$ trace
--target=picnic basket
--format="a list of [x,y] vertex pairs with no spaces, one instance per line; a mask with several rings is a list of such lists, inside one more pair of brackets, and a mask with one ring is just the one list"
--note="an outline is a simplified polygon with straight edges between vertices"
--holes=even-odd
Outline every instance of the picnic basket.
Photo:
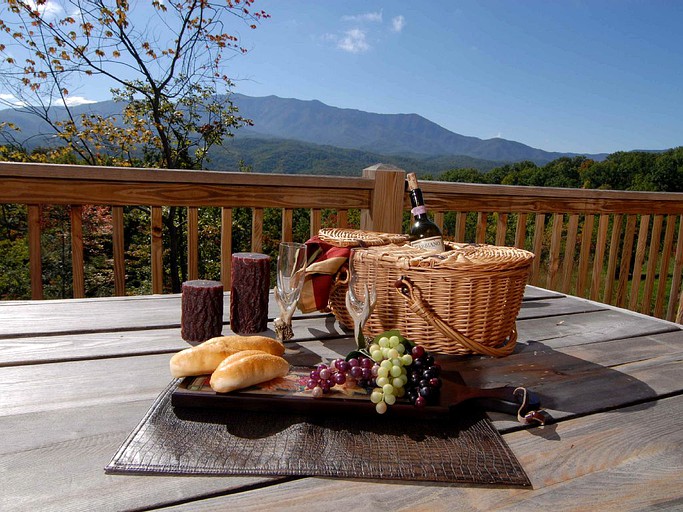
[[[399,329],[403,335],[433,352],[453,355],[480,354],[500,357],[510,354],[514,348],[517,337],[515,321],[519,311],[534,255],[527,251],[512,247],[446,242],[447,252],[435,254],[404,244],[379,244],[353,251],[354,292],[358,295],[364,282],[374,282],[377,299],[373,312],[365,327],[365,335],[374,336],[389,329]],[[341,271],[330,292],[329,308],[344,326],[353,327],[353,321],[346,308],[345,297],[349,284],[349,272]]]

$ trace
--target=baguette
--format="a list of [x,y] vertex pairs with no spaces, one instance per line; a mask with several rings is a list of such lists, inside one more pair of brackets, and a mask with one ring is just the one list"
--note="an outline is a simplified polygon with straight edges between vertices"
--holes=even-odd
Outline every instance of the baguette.
[[171,375],[176,378],[188,376],[211,374],[226,357],[244,350],[258,350],[281,357],[284,353],[284,345],[276,340],[263,336],[245,336],[233,335],[212,338],[196,346],[182,350],[171,357],[170,364]]
[[275,378],[285,376],[289,371],[289,364],[284,358],[256,350],[246,350],[234,354],[223,360],[211,376],[210,385],[213,390],[219,393],[225,393],[271,380]]

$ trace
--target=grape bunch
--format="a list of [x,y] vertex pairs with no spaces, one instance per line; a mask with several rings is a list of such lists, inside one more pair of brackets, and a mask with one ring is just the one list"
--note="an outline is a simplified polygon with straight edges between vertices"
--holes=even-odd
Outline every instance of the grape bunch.
[[426,405],[434,403],[438,398],[442,382],[440,378],[441,367],[434,362],[434,357],[427,353],[422,346],[416,346],[412,348],[413,361],[408,374],[408,380],[406,386],[406,398],[417,407],[423,407]]
[[329,364],[321,364],[311,371],[306,385],[312,392],[313,397],[321,397],[336,385],[342,385],[350,378],[354,379],[358,385],[370,390],[370,398],[378,414],[383,414],[399,398],[406,397],[408,401],[418,407],[424,407],[437,399],[441,385],[439,365],[434,363],[434,358],[420,346],[412,346],[395,335],[386,336],[380,335],[369,348],[366,355],[335,360]]

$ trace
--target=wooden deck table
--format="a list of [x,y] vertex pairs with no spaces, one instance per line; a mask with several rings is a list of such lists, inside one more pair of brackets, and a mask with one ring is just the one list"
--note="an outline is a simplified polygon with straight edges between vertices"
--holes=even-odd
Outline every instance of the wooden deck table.
[[[227,510],[244,511],[332,509],[361,511],[368,510],[683,510],[683,326],[529,286],[518,321],[519,339],[515,354],[503,359],[465,357],[459,369],[467,384],[475,386],[522,385],[539,393],[556,422],[544,427],[524,427],[509,416],[491,412],[490,418],[526,470],[534,489],[324,478],[262,477],[203,477],[107,475],[103,468],[171,379],[167,368],[171,353],[188,346],[180,337],[180,296],[155,296],[0,303],[0,510]],[[322,354],[349,349],[352,337],[329,315],[315,314],[294,317],[295,340]]]

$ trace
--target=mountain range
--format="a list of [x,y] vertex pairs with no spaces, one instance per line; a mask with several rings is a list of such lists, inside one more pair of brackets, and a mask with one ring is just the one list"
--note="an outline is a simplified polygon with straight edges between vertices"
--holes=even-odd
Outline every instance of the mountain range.
[[[324,172],[329,174],[344,173],[343,169],[382,161],[405,167],[419,167],[426,171],[434,171],[457,167],[473,167],[485,171],[503,163],[529,160],[541,165],[563,156],[576,156],[575,153],[548,152],[513,141],[500,138],[484,139],[454,133],[417,114],[380,114],[351,109],[333,107],[316,100],[305,101],[274,96],[256,97],[235,94],[231,97],[241,115],[252,120],[253,126],[240,128],[234,137],[212,152],[213,168],[233,168],[237,162],[249,165],[257,172]],[[21,141],[29,148],[46,143],[51,132],[47,125],[31,114],[10,109],[0,111],[0,121],[12,122],[21,128]],[[122,107],[112,100],[72,108],[75,113],[94,112],[105,116],[119,113]],[[301,168],[301,163],[311,159],[323,164],[320,169]],[[601,161],[606,154],[584,155]]]

